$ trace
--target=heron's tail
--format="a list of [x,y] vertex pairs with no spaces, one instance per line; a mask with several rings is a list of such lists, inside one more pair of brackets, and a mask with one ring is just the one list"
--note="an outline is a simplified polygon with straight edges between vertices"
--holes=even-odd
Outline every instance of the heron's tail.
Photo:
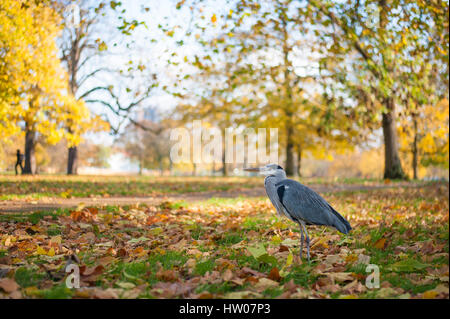
[[332,212],[336,218],[335,217],[335,222],[333,226],[339,231],[344,234],[348,234],[348,233],[352,228],[347,220],[337,212],[334,208],[330,206]]

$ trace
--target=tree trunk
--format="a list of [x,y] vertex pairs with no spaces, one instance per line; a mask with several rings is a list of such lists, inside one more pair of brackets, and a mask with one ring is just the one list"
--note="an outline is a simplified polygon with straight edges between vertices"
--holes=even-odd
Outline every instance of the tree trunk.
[[68,155],[67,170],[67,174],[70,175],[74,175],[78,174],[78,151],[77,146],[73,146],[73,147],[68,148]]
[[418,166],[418,159],[417,148],[414,148],[413,151],[413,159],[412,163],[413,169],[413,179],[416,180],[418,179],[418,172],[417,174]]
[[[384,101],[387,111],[382,114],[382,125],[384,138],[385,158],[384,179],[405,179],[406,177],[403,171],[399,155],[398,144],[398,140],[396,128],[395,113],[395,102],[392,97],[388,97]],[[388,4],[386,0],[379,0],[379,24],[380,30],[385,30],[388,22],[387,15],[388,17]],[[386,59],[382,55],[382,62],[386,64]],[[392,68],[387,65],[388,70]]]
[[284,15],[280,15],[281,21],[282,32],[283,34],[282,43],[284,62],[284,85],[286,92],[285,91],[287,100],[285,106],[285,112],[287,120],[286,123],[286,134],[287,138],[286,149],[286,154],[285,171],[287,176],[293,176],[295,171],[294,162],[294,146],[293,139],[294,129],[292,121],[294,114],[293,108],[292,89],[292,84],[290,80],[293,71],[292,65],[289,59],[289,53],[291,52],[291,48],[289,45],[289,34],[287,26],[288,22]]
[[143,173],[143,159],[141,154],[139,157],[139,168],[138,175],[142,175]]
[[35,145],[36,147],[36,133],[33,129],[32,131],[27,125],[26,129],[25,140],[25,164],[22,175],[23,174],[35,174],[36,172]]
[[226,162],[226,154],[225,143],[223,140],[222,146],[223,144],[222,151],[222,175],[225,176],[223,177],[228,176],[228,168]]
[[382,124],[384,139],[385,154],[385,158],[384,179],[407,179],[403,171],[399,155],[398,144],[398,140],[396,128],[395,123],[395,103],[392,97],[386,100],[387,112],[382,114]]
[[302,154],[302,150],[300,145],[298,145],[297,152],[297,173],[299,177],[303,176],[301,174],[301,164]]
[[293,176],[294,174],[294,152],[293,133],[293,129],[291,125],[288,125],[287,130],[286,156],[285,169],[286,175],[289,176]]
[[413,179],[418,179],[418,171],[417,173],[418,167],[418,145],[417,147],[418,139],[417,124],[417,120],[415,115],[413,115],[414,134],[413,147],[412,152],[413,158],[412,162],[413,170]]

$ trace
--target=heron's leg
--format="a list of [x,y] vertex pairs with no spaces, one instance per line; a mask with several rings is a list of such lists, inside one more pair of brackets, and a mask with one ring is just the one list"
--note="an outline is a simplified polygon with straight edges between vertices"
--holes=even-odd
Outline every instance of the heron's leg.
[[301,223],[300,222],[298,223],[300,227],[301,237],[300,255],[300,260],[302,260],[303,245],[304,241],[304,235]]
[[308,263],[310,260],[310,240],[306,227],[306,226],[302,221],[301,225],[305,233],[306,237],[307,253]]

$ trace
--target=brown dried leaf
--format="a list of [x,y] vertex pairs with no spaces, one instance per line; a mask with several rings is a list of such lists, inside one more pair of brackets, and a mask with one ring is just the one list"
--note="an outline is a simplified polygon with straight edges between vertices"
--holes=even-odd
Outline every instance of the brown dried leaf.
[[386,238],[382,238],[378,240],[377,240],[374,245],[375,248],[380,249],[384,249],[386,244]]
[[10,293],[11,293],[19,289],[20,288],[18,284],[16,283],[14,279],[10,278],[3,278],[1,279],[0,280],[0,288],[4,290],[5,292]]
[[156,277],[160,280],[165,281],[174,282],[178,280],[179,276],[178,272],[177,272],[173,270],[167,270],[161,269],[156,273]]
[[280,281],[282,277],[280,276],[279,271],[277,267],[273,267],[268,276],[268,278],[272,280],[280,282],[278,281]]
[[279,283],[270,279],[266,278],[260,278],[258,282],[256,283],[255,288],[259,290],[264,290],[268,288],[278,287],[279,285]]
[[94,293],[92,295],[93,298],[98,299],[117,299],[119,298],[117,294],[115,289],[109,288],[105,290],[96,289]]
[[225,281],[229,281],[233,278],[233,274],[231,270],[230,269],[226,269],[224,273],[222,275],[222,279]]

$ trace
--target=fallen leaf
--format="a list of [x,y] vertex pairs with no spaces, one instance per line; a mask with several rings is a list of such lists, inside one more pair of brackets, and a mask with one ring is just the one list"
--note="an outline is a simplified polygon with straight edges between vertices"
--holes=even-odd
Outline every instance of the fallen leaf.
[[277,267],[273,267],[275,268],[272,268],[268,276],[268,278],[274,281],[280,281],[281,279],[281,277],[279,271]]
[[299,286],[294,283],[293,279],[290,280],[290,281],[284,284],[284,289],[288,291],[294,292]]
[[106,256],[101,258],[98,260],[99,265],[106,266],[117,261],[118,259],[114,257],[110,256]]
[[331,265],[342,262],[343,260],[343,258],[341,256],[337,255],[330,255],[326,256],[324,263],[328,265]]
[[239,271],[243,274],[249,276],[247,275],[252,275],[258,277],[264,277],[266,276],[262,273],[247,267],[244,267]]
[[382,239],[377,240],[374,245],[375,248],[379,249],[383,249],[385,248],[386,240],[385,238],[380,238]]
[[261,298],[262,296],[261,294],[251,291],[239,291],[237,292],[232,292],[225,295],[225,298],[230,299],[236,299],[253,298]]
[[39,255],[47,255],[47,251],[43,248],[39,246],[37,246],[36,249],[36,254]]
[[197,294],[197,299],[212,299],[213,297],[213,295],[211,293],[207,292],[204,292],[200,293],[198,296]]
[[0,288],[4,290],[5,292],[10,293],[11,293],[19,289],[19,286],[14,279],[10,278],[3,278],[1,279],[0,280]]
[[335,273],[325,273],[325,275],[331,279],[333,283],[336,282],[340,282],[351,281],[354,279],[351,273],[341,272],[337,272]]
[[230,269],[226,269],[222,276],[222,279],[225,281],[229,281],[233,278],[233,274],[231,270]]
[[116,282],[116,285],[120,287],[120,288],[127,289],[131,289],[135,287],[136,286],[132,283],[128,282]]
[[105,290],[103,290],[97,289],[92,295],[93,298],[98,299],[117,299],[119,298],[115,290],[109,288]]
[[82,276],[86,276],[97,275],[101,274],[104,270],[105,269],[103,265],[100,265],[92,267],[81,266],[80,269],[80,273]]
[[355,280],[353,281],[342,288],[342,291],[347,294],[362,293],[366,291],[368,289],[358,281],[356,280]]
[[178,272],[177,272],[173,270],[168,270],[160,269],[156,274],[156,276],[159,280],[173,282],[178,280]]
[[427,291],[423,293],[423,298],[426,299],[432,299],[436,298],[437,295],[438,297],[438,293],[436,291],[432,290],[428,291]]
[[160,227],[154,227],[156,228],[152,228],[150,231],[151,234],[155,236],[156,236],[162,233],[163,231],[164,230]]
[[237,285],[242,286],[244,284],[244,280],[240,278],[234,278],[230,280],[230,282],[235,283]]
[[414,259],[407,259],[395,263],[388,267],[390,270],[398,272],[412,272],[418,270],[424,269],[428,267],[428,265],[420,262]]
[[260,289],[264,289],[262,290],[269,288],[278,287],[279,283],[273,280],[266,278],[260,278],[258,282],[256,283],[255,288]]
[[263,244],[261,243],[256,246],[247,248],[248,250],[255,259],[257,259],[262,256],[266,254],[267,254],[267,252]]
[[281,242],[281,245],[289,247],[297,246],[298,245],[298,241],[294,240],[290,238],[287,238]]

